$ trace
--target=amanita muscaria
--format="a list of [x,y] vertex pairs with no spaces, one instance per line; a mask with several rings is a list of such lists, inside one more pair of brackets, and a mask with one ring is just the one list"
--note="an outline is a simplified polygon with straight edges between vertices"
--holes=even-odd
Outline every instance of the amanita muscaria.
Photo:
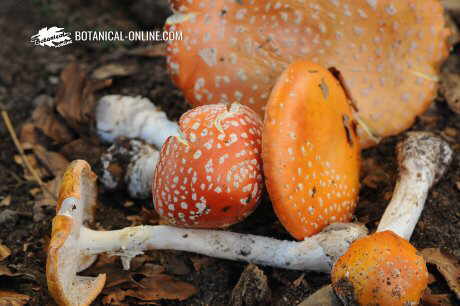
[[302,239],[318,232],[330,223],[350,221],[356,205],[359,187],[360,144],[356,132],[357,124],[352,113],[352,108],[343,88],[333,74],[319,65],[306,61],[298,61],[291,64],[278,79],[267,104],[263,134],[263,158],[267,189],[279,220],[295,238]]
[[248,107],[235,103],[230,105],[218,104],[201,106],[189,111],[181,116],[179,123],[181,135],[168,138],[163,146],[153,180],[153,197],[156,211],[171,224],[181,226],[205,228],[216,228],[227,227],[242,220],[254,210],[259,201],[264,187],[262,173],[261,148],[262,122],[258,115]]
[[[369,0],[346,1],[340,0],[272,0],[264,1],[202,0],[198,1],[174,0],[171,5],[176,13],[166,22],[166,28],[171,31],[183,31],[184,40],[168,41],[167,60],[172,79],[183,91],[189,104],[198,105],[235,101],[250,106],[262,115],[271,90],[280,73],[293,61],[299,59],[308,59],[325,67],[335,67],[341,71],[355,101],[359,116],[374,133],[382,137],[396,134],[409,127],[417,116],[426,110],[436,95],[439,67],[448,53],[447,37],[449,32],[445,27],[442,7],[438,0],[427,0],[423,1]],[[374,143],[371,137],[359,129],[362,145],[368,146]]]
[[349,249],[336,263],[332,271],[332,279],[335,292],[346,305],[366,305],[373,304],[393,306],[414,305],[418,303],[428,283],[428,274],[425,262],[422,257],[416,254],[416,249],[408,242],[422,211],[430,187],[441,178],[452,159],[452,150],[445,141],[429,133],[409,133],[407,139],[397,145],[400,174],[393,196],[380,222],[376,233],[353,242]]

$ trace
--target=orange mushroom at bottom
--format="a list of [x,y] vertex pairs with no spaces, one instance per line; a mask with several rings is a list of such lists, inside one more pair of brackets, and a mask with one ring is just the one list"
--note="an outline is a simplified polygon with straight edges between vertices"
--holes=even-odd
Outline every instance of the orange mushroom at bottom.
[[316,64],[306,61],[296,61],[289,66],[278,79],[267,104],[262,141],[262,153],[267,189],[278,218],[291,235],[298,239],[303,239],[319,232],[330,223],[350,221],[356,205],[359,188],[360,147],[351,107],[344,89],[339,82],[330,71]]
[[386,231],[373,234],[353,242],[348,250],[335,264],[332,271],[332,285],[336,294],[345,305],[378,305],[382,306],[417,305],[428,283],[428,273],[424,259],[416,254],[416,249],[407,241],[391,231]]

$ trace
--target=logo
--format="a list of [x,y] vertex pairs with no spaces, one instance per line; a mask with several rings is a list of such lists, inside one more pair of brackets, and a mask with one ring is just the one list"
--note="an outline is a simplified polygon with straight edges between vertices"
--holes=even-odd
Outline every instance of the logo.
[[72,43],[71,37],[69,33],[63,31],[64,28],[60,28],[55,26],[49,28],[45,27],[39,30],[38,34],[31,36],[31,42],[37,45],[58,48]]

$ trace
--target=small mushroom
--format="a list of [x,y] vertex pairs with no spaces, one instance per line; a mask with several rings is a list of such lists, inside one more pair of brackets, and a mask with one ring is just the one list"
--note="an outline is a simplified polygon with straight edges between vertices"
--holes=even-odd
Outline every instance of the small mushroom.
[[94,231],[84,225],[93,206],[96,195],[95,175],[85,161],[78,160],[71,163],[65,174],[65,182],[62,186],[57,207],[57,215],[53,221],[53,227],[47,262],[47,279],[50,292],[57,302],[62,305],[89,305],[97,296],[103,288],[105,280],[104,274],[93,277],[83,277],[76,275],[78,271],[78,259],[84,256],[92,256],[103,252],[121,256],[124,267],[128,270],[131,258],[148,250],[159,250],[163,249],[187,251],[224,259],[246,261],[252,263],[284,268],[301,270],[330,271],[333,262],[345,252],[351,242],[366,235],[367,231],[364,226],[356,224],[333,224],[317,235],[299,242],[283,241],[254,235],[234,233],[226,231],[180,228],[165,225],[132,227],[111,231]]
[[298,61],[291,64],[280,77],[275,86],[268,102],[263,133],[263,160],[267,189],[277,216],[286,229],[297,239],[302,239],[320,231],[329,224],[337,222],[346,222],[350,220],[356,205],[359,188],[360,145],[356,132],[356,123],[353,118],[352,109],[340,83],[329,71],[316,64],[306,61]]
[[428,273],[424,259],[416,254],[416,249],[407,241],[391,231],[382,231],[355,241],[348,250],[335,264],[332,273],[333,290],[345,305],[383,305],[394,306],[417,305],[428,283]]
[[227,227],[244,219],[255,209],[261,197],[263,186],[261,148],[262,122],[257,114],[250,108],[237,103],[229,105],[219,104],[201,106],[189,111],[181,116],[179,123],[182,136],[170,137],[163,146],[160,159],[157,165],[153,182],[153,194],[155,209],[161,217],[168,220],[170,224],[189,227],[208,228],[216,228]]
[[424,132],[414,132],[408,134],[406,139],[397,145],[397,155],[400,174],[392,199],[385,211],[377,229],[377,233],[365,238],[355,241],[347,252],[335,264],[332,273],[333,286],[336,293],[346,305],[367,305],[371,303],[382,305],[405,305],[418,303],[423,292],[427,285],[428,274],[426,269],[426,265],[422,257],[416,255],[416,250],[408,242],[423,209],[428,192],[432,185],[438,181],[445,172],[452,159],[452,149],[444,140],[430,133]]
[[[194,106],[198,105],[236,101],[251,107],[262,115],[270,93],[280,73],[293,61],[306,58],[325,67],[335,67],[341,71],[356,102],[358,113],[369,128],[381,137],[397,134],[411,126],[417,116],[427,109],[437,95],[437,83],[440,66],[448,54],[449,46],[447,39],[449,32],[445,26],[444,11],[439,0],[407,1],[370,0],[364,1],[320,0],[299,1],[295,0],[231,1],[202,0],[198,1],[176,0],[171,2],[175,14],[166,21],[166,28],[171,31],[182,31],[185,39],[169,41],[167,49],[167,62],[172,79],[183,92],[188,102]],[[376,143],[368,134],[360,132],[362,144],[366,147]],[[446,0],[445,3],[453,3],[457,0]]]

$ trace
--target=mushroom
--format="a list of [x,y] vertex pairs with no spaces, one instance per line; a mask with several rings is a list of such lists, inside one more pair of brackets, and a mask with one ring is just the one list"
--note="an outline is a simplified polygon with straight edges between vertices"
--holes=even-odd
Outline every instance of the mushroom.
[[346,305],[354,304],[366,305],[370,303],[382,305],[405,305],[417,303],[427,285],[428,273],[423,258],[417,255],[414,247],[408,242],[422,211],[429,190],[443,175],[452,159],[452,150],[446,142],[430,133],[424,132],[408,133],[406,140],[397,145],[397,156],[400,174],[392,199],[385,211],[377,229],[377,233],[365,238],[355,241],[347,252],[335,264],[332,273],[333,290]]
[[359,189],[360,144],[356,132],[356,123],[353,118],[352,109],[341,85],[332,73],[318,65],[307,61],[296,61],[285,70],[277,82],[268,100],[263,133],[263,161],[267,189],[277,216],[286,229],[297,239],[302,239],[320,231],[329,224],[337,222],[348,222],[351,218],[356,205]]
[[424,259],[416,253],[416,249],[407,241],[391,231],[384,231],[375,233],[367,237],[362,238],[352,243],[347,252],[335,263],[332,273],[333,290],[345,305],[383,305],[394,306],[417,305],[428,283],[428,273]]
[[180,228],[166,225],[130,227],[112,231],[93,231],[83,224],[88,217],[96,196],[95,176],[86,161],[78,160],[71,163],[65,174],[64,184],[62,185],[57,208],[57,215],[53,221],[52,235],[47,260],[47,277],[49,290],[58,303],[64,305],[89,305],[103,289],[106,275],[101,274],[96,277],[84,277],[76,275],[78,271],[78,259],[84,256],[92,256],[103,252],[121,256],[124,267],[128,270],[131,258],[147,250],[159,250],[163,249],[187,251],[224,259],[238,260],[290,269],[323,271],[328,272],[337,258],[343,254],[351,242],[367,234],[364,226],[357,224],[333,224],[317,235],[299,242],[278,240],[254,235],[215,230]]
[[[278,76],[293,61],[306,58],[325,67],[335,67],[342,72],[356,104],[359,116],[373,132],[382,137],[397,134],[411,126],[416,117],[427,109],[437,94],[437,83],[440,65],[447,56],[449,47],[447,40],[449,32],[445,27],[443,8],[438,0],[414,1],[368,1],[314,0],[225,1],[205,0],[197,1],[175,0],[171,4],[175,14],[166,21],[166,29],[170,31],[183,31],[184,40],[169,41],[167,48],[167,62],[173,81],[180,88],[191,105],[199,105],[235,101],[249,106],[263,115],[266,102]],[[361,143],[366,147],[375,144],[374,140],[359,129]]]
[[248,107],[237,103],[229,105],[218,104],[201,106],[182,114],[179,124],[182,136],[170,137],[163,146],[160,159],[157,165],[153,182],[153,197],[156,211],[171,224],[188,227],[211,228],[218,228],[227,227],[244,219],[255,209],[261,197],[263,186],[261,152],[262,121],[256,113]]

